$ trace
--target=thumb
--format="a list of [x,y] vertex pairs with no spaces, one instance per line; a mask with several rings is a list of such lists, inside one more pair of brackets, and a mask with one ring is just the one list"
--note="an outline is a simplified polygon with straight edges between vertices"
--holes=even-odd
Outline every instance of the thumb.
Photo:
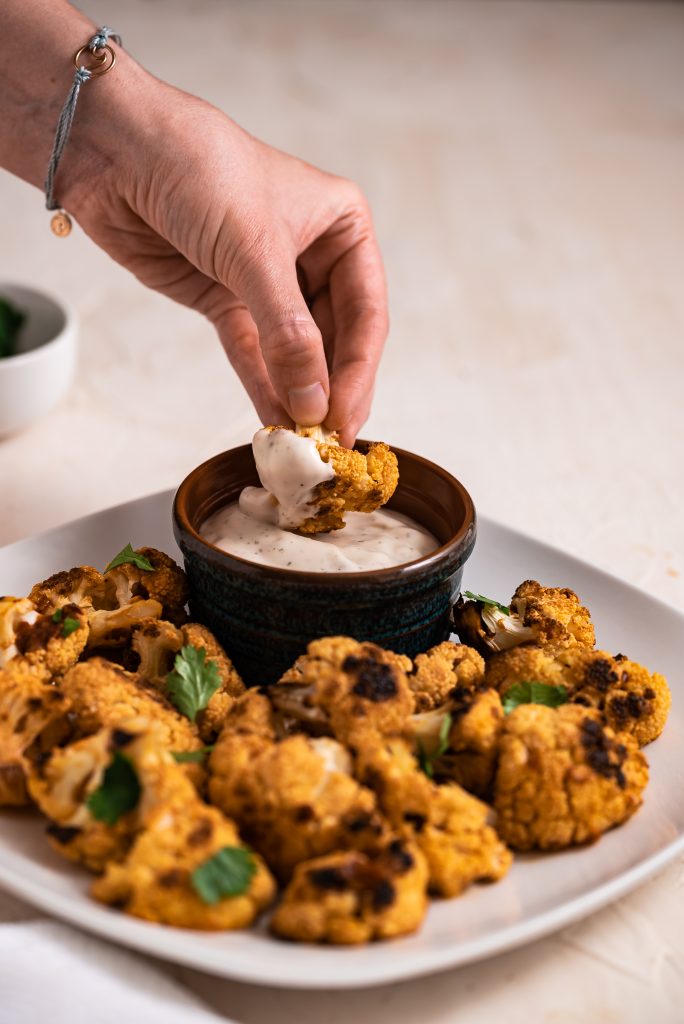
[[294,260],[288,254],[277,258],[271,254],[267,262],[251,268],[243,283],[242,296],[257,327],[263,359],[276,394],[294,422],[304,425],[314,425],[324,422],[328,411],[329,397],[329,379],[322,337],[304,300],[297,278]]

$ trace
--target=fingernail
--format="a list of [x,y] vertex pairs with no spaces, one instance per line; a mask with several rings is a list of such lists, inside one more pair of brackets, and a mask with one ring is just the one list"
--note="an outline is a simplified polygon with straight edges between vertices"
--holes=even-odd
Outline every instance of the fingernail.
[[288,396],[289,411],[295,422],[306,426],[321,424],[328,413],[328,398],[320,381],[305,387],[289,389]]

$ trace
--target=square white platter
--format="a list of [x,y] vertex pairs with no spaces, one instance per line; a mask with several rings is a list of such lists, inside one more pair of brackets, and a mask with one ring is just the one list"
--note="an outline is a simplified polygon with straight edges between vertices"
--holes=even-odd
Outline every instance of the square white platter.
[[[684,714],[680,697],[684,615],[644,593],[562,552],[480,517],[476,550],[466,566],[464,586],[505,601],[522,579],[535,578],[546,584],[573,587],[592,611],[599,647],[625,654],[667,675],[673,691],[673,707],[665,734],[646,749],[652,772],[643,807],[626,825],[608,834],[593,846],[547,855],[517,857],[508,877],[496,885],[474,885],[459,899],[434,902],[419,933],[408,938],[357,948],[319,947],[284,943],[270,937],[265,926],[233,933],[201,933],[148,924],[97,904],[87,897],[89,876],[53,853],[44,837],[44,822],[33,812],[0,813],[0,885],[52,915],[105,938],[149,954],[234,979],[291,988],[352,988],[404,980],[477,960],[519,946],[581,918],[643,883],[684,849]],[[37,581],[58,570],[85,563],[101,567],[127,543],[154,546],[180,558],[171,530],[172,492],[164,492],[92,515],[47,533],[0,549],[0,593],[22,595]]]

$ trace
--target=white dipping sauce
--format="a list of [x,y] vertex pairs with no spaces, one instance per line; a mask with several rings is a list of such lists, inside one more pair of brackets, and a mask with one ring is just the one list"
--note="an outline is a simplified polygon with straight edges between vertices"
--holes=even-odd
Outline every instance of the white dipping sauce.
[[286,528],[297,528],[303,522],[317,513],[319,507],[312,500],[314,491],[321,483],[333,479],[335,473],[332,464],[322,461],[314,439],[298,435],[287,429],[268,430],[264,428],[255,433],[252,444],[255,461],[262,488],[246,487],[240,497],[240,508],[246,515]]
[[201,535],[212,544],[229,553],[256,563],[291,570],[328,573],[377,570],[398,565],[429,554],[439,546],[434,536],[421,526],[402,514],[384,509],[368,513],[351,512],[346,514],[346,526],[342,529],[323,534],[299,535],[244,514],[239,503],[235,502],[214,514],[202,526]]

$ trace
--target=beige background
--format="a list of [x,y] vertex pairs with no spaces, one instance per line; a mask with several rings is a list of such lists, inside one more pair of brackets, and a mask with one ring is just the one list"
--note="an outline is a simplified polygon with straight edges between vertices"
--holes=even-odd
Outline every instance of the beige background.
[[[684,359],[684,7],[675,4],[519,2],[214,0],[83,0],[83,9],[121,30],[128,49],[156,73],[213,101],[257,136],[363,184],[374,211],[389,274],[392,328],[367,435],[419,451],[457,473],[471,490],[481,511],[594,562],[684,608],[684,460],[682,456]],[[249,437],[257,422],[209,327],[200,318],[143,289],[77,231],[66,242],[52,238],[39,193],[6,175],[0,177],[0,277],[43,283],[71,300],[82,319],[82,347],[76,386],[61,409],[23,435],[0,443],[0,544],[121,501],[174,485],[200,460]],[[209,980],[187,971],[187,980],[221,1009],[244,1022],[458,1021],[542,1020],[551,1024],[612,1021],[682,1020],[682,863],[635,895],[551,939],[485,964],[404,986],[336,998],[277,993]]]

